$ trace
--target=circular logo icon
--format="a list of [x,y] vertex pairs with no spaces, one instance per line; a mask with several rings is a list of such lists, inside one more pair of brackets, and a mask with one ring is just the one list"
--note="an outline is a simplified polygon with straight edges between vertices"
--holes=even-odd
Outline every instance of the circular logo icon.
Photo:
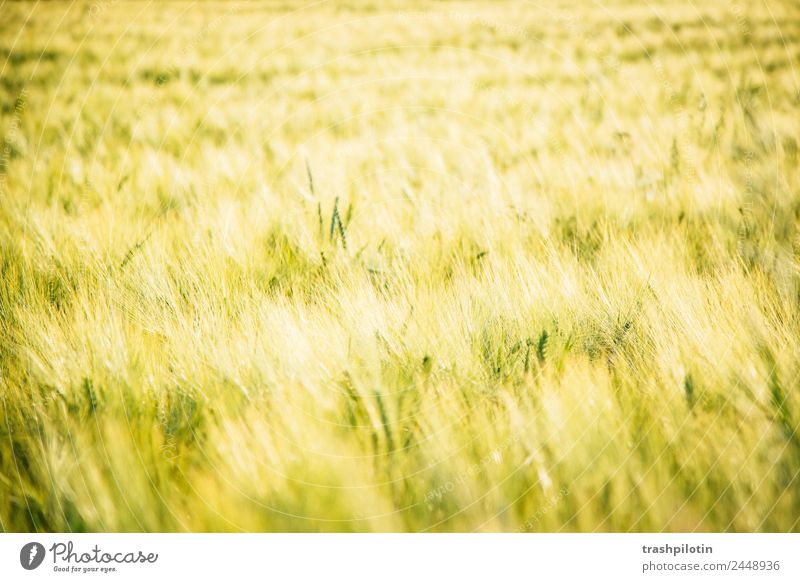
[[45,557],[45,549],[43,545],[37,542],[30,542],[23,546],[20,552],[20,562],[23,568],[27,570],[33,570],[40,566]]

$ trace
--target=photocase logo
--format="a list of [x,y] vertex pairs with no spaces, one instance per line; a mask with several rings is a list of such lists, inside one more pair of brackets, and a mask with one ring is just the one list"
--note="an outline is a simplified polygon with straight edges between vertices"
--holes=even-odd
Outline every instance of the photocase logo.
[[27,570],[33,570],[40,566],[44,559],[46,552],[44,546],[37,542],[30,542],[23,546],[20,552],[20,562],[23,568]]

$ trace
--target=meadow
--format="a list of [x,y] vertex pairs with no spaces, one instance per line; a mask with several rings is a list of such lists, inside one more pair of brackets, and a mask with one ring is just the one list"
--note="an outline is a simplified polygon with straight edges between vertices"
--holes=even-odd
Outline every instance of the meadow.
[[800,14],[792,1],[452,1],[378,0],[240,2],[99,0],[0,4],[0,531],[411,531],[415,532],[800,531],[800,71]]

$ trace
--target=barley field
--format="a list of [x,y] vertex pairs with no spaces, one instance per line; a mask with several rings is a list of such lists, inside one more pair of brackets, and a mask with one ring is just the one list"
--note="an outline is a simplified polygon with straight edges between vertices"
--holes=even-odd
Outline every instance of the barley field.
[[385,1],[249,2],[100,0],[93,2],[0,2],[0,529],[4,531],[411,531],[415,532],[800,531],[800,12],[795,1]]

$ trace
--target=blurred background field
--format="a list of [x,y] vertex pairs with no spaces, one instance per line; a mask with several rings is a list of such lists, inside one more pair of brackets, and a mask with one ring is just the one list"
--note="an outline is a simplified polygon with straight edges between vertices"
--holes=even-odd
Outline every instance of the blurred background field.
[[93,2],[2,2],[0,14],[0,530],[17,531],[800,531],[800,169],[800,15],[794,2],[475,1],[167,2],[109,0]]

